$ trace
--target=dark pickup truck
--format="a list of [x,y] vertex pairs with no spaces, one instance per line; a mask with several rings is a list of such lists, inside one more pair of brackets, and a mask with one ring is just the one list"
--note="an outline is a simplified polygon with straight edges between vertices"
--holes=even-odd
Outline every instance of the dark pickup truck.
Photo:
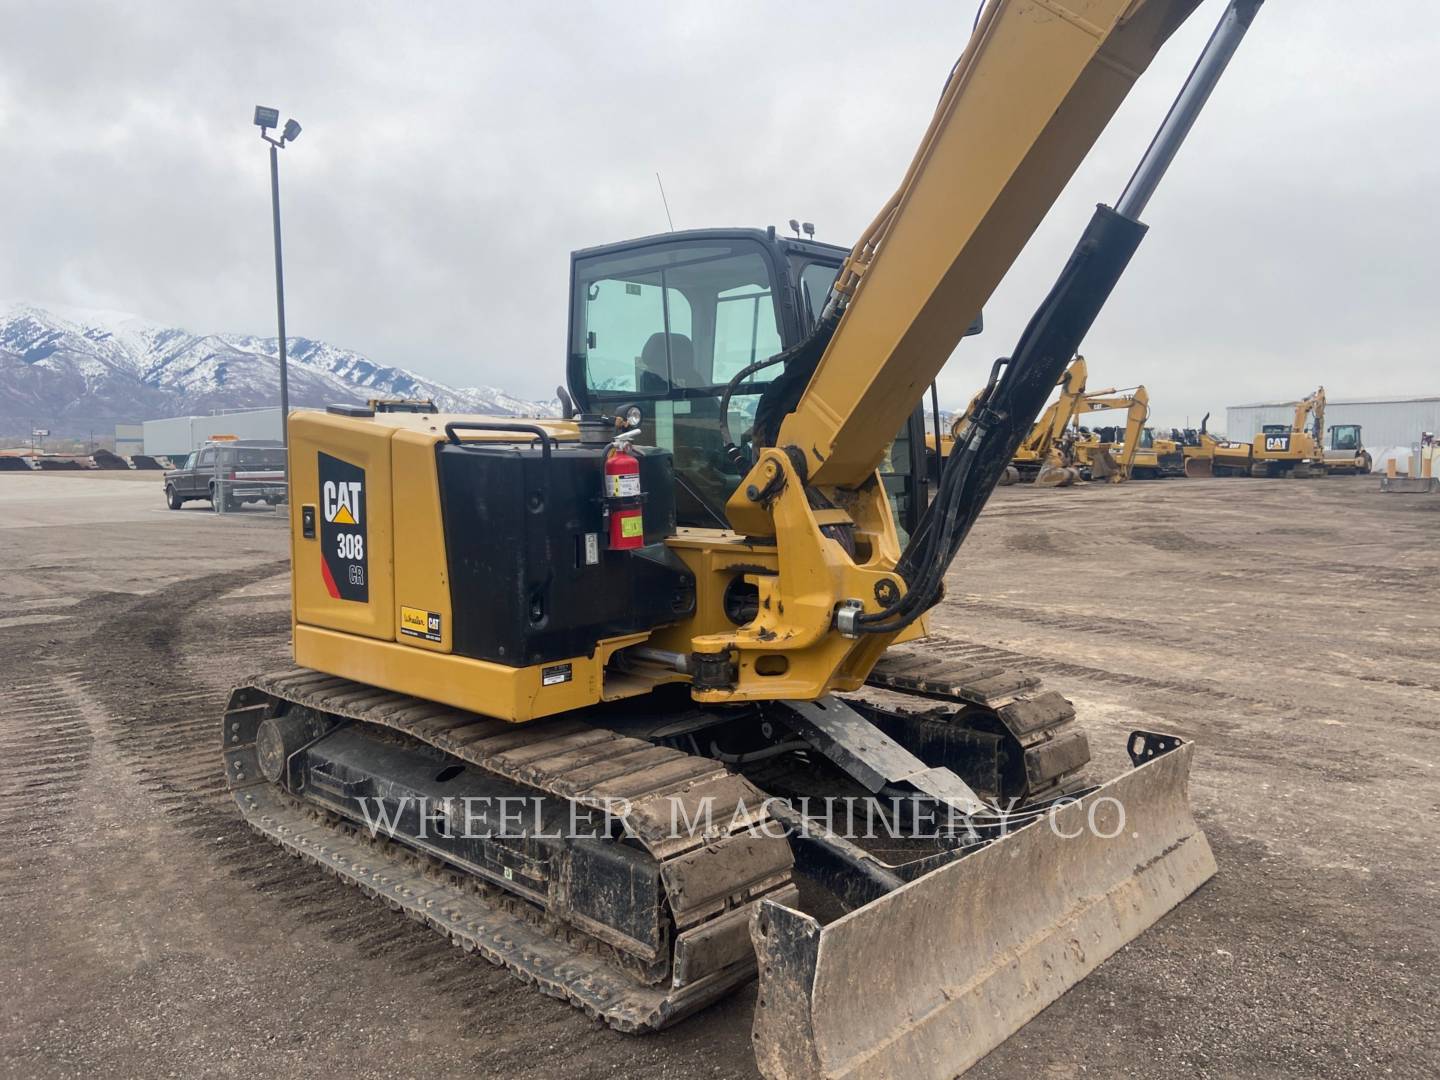
[[186,501],[209,500],[213,509],[220,509],[233,510],[248,502],[263,502],[273,506],[285,501],[285,447],[276,441],[226,441],[208,443],[190,455],[180,467],[165,472],[163,481],[166,501],[170,509],[179,510]]

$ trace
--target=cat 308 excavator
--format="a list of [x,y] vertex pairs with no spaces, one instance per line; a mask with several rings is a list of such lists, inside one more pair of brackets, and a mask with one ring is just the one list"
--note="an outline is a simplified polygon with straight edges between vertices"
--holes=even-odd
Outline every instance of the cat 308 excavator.
[[[1211,877],[1216,863],[1186,801],[1193,745],[1171,735],[1135,731],[1126,742],[1134,769],[1095,787],[1080,774],[1090,754],[1067,701],[1028,674],[960,661],[940,640],[915,649],[956,552],[1146,231],[1138,218],[1260,4],[1233,0],[1115,208],[1101,205],[1012,352],[992,365],[983,401],[926,506],[911,502],[904,544],[879,465],[931,382],[1138,76],[1199,0],[993,0],[985,5],[900,188],[849,253],[756,230],[678,232],[574,255],[567,377],[577,416],[532,421],[339,406],[290,419],[293,668],[252,677],[233,691],[222,726],[224,769],[241,813],[265,837],[621,1031],[662,1028],[758,976],[752,1045],[766,1077],[954,1077]],[[830,813],[832,805],[875,812],[869,822]]]

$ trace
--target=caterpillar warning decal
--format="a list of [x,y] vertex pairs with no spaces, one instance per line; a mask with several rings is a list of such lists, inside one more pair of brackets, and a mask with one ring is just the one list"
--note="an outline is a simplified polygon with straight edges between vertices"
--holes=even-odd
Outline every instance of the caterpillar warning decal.
[[317,455],[321,498],[321,538],[322,574],[328,591],[333,598],[364,603],[368,602],[368,576],[365,480],[365,470],[322,452]]

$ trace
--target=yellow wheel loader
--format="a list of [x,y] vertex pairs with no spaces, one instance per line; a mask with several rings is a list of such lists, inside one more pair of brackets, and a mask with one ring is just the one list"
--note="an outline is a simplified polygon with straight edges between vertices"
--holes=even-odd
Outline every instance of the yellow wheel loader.
[[244,819],[277,844],[622,1032],[663,1028],[759,976],[752,1043],[765,1077],[955,1077],[1212,876],[1216,865],[1186,801],[1193,746],[1171,735],[1135,731],[1126,744],[1134,769],[1099,784],[1083,774],[1090,752],[1069,703],[1030,673],[966,661],[937,640],[916,647],[954,556],[1143,237],[1143,209],[1259,5],[1233,1],[1115,208],[1102,204],[1012,352],[994,363],[972,422],[949,456],[932,500],[914,499],[924,468],[891,483],[879,471],[904,431],[914,460],[924,451],[914,420],[921,396],[1154,53],[1197,0],[993,1],[985,6],[898,191],[851,251],[739,228],[675,233],[575,252],[571,266],[566,418],[533,421],[340,406],[290,420],[294,667],[253,677],[234,689],[222,724],[224,771]]

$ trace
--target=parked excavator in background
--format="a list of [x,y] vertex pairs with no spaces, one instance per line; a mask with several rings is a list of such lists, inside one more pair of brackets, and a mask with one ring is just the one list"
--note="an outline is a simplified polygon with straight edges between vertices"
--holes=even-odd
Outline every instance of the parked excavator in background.
[[[1036,421],[1029,434],[1021,444],[999,481],[1001,485],[1030,482],[1042,487],[1069,487],[1081,479],[1069,446],[1068,428],[1078,402],[1084,393],[1088,370],[1084,356],[1076,356],[1058,381],[1059,393]],[[952,420],[948,441],[951,446],[964,437],[977,407],[981,405],[985,392],[983,387],[972,398],[967,408]],[[941,452],[946,452],[942,441]]]
[[1326,475],[1326,462],[1323,447],[1325,393],[1322,385],[1314,393],[1297,403],[1292,424],[1288,428],[1282,424],[1268,424],[1253,438],[1251,475],[1257,477],[1319,478]]
[[221,726],[224,772],[238,809],[257,833],[622,1032],[661,1029],[758,977],[752,1044],[761,1075],[776,1080],[951,1080],[1213,876],[1217,864],[1186,798],[1193,745],[1175,736],[1134,730],[1124,744],[1133,768],[1097,786],[1082,775],[1090,750],[1069,702],[1028,673],[965,660],[934,643],[915,648],[961,546],[1139,246],[1147,203],[1261,3],[1233,0],[1115,207],[1100,206],[1012,351],[992,364],[984,393],[905,540],[882,468],[940,370],[1151,58],[1199,0],[989,0],[898,189],[848,253],[791,243],[771,230],[690,230],[575,252],[571,260],[566,417],[528,420],[334,406],[290,419],[293,668],[252,676],[233,691]]
[[1215,476],[1249,476],[1252,463],[1253,448],[1251,444],[1235,442],[1210,434],[1207,429],[1209,413],[1204,415],[1199,431],[1186,430],[1181,436],[1185,476],[1200,478]]
[[[1144,423],[1149,414],[1149,397],[1145,386],[1123,389],[1113,388],[1091,392],[1081,396],[1076,403],[1073,416],[1074,431],[1071,440],[1071,451],[1077,466],[1087,480],[1121,483],[1140,476],[1139,469],[1158,471],[1159,464],[1152,451],[1147,454],[1144,448]],[[1127,418],[1125,426],[1092,429],[1081,424],[1081,418],[1090,414],[1110,410],[1126,410]]]

